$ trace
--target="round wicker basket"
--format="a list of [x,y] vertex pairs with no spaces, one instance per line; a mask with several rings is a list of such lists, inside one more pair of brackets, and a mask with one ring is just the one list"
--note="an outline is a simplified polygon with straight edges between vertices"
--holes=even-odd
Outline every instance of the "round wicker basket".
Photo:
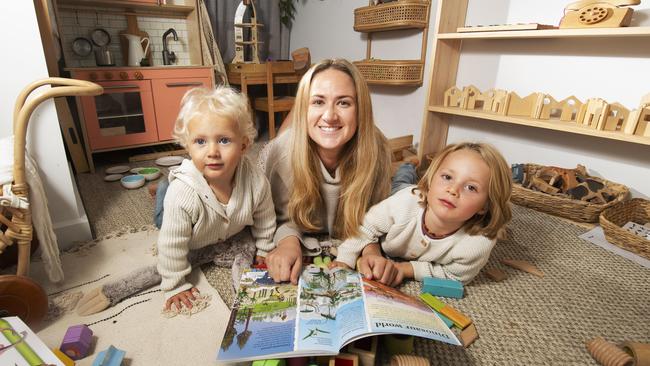
[[[513,184],[513,189],[511,199],[513,203],[535,209],[543,212],[581,222],[598,222],[600,213],[604,210],[626,199],[629,193],[629,189],[625,186],[621,184],[602,179],[606,186],[616,193],[616,198],[605,204],[596,204],[586,201],[575,200],[567,197],[553,195],[533,190],[526,188],[519,184]],[[533,175],[545,166],[533,164],[525,164],[525,170],[527,174]]]
[[639,255],[650,260],[650,241],[640,236],[626,230],[621,227],[631,221],[642,225],[646,223],[650,222],[650,201],[639,198],[635,198],[630,200],[622,202],[608,208],[601,213],[599,220],[605,234],[606,239],[612,244]]

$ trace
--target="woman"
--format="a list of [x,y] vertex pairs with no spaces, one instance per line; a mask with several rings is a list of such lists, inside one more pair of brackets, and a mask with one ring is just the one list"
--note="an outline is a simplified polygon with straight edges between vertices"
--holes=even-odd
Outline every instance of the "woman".
[[[387,197],[390,189],[390,153],[386,139],[374,123],[370,94],[365,80],[354,65],[343,59],[326,59],[313,66],[303,77],[299,85],[290,128],[270,143],[263,155],[266,175],[270,182],[279,226],[274,238],[276,247],[265,260],[271,277],[276,281],[286,281],[297,282],[302,266],[302,250],[308,255],[318,255],[321,250],[317,239],[306,234],[329,233],[330,237],[341,240],[357,235],[365,213],[371,206]],[[370,246],[366,249],[379,251],[379,246]]]

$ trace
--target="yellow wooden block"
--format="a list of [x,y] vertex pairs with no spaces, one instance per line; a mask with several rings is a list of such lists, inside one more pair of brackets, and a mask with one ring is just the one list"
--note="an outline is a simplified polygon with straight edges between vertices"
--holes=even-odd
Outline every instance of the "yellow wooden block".
[[68,356],[57,348],[52,348],[53,353],[54,353],[65,366],[74,366],[75,362]]

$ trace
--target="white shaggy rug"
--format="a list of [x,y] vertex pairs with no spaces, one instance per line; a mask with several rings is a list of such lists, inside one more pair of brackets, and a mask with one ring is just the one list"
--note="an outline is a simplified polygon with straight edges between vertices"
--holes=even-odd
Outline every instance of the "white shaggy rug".
[[[134,366],[145,365],[214,365],[217,352],[230,312],[217,293],[209,284],[199,267],[193,271],[190,279],[203,294],[212,296],[209,306],[200,312],[191,316],[179,315],[173,318],[165,318],[161,313],[164,303],[163,295],[157,286],[122,302],[99,313],[84,317],[78,316],[73,308],[80,295],[138,267],[156,263],[153,249],[159,232],[149,227],[116,233],[83,245],[71,252],[64,253],[61,257],[65,274],[64,282],[57,285],[50,284],[42,268],[42,263],[32,262],[31,274],[34,279],[44,287],[50,301],[58,304],[58,308],[50,308],[50,319],[36,330],[38,335],[51,349],[59,346],[69,325],[88,324],[94,337],[90,355],[79,361],[77,365],[91,365],[97,354],[111,345],[125,351],[126,365]],[[51,313],[59,309],[59,315]]]

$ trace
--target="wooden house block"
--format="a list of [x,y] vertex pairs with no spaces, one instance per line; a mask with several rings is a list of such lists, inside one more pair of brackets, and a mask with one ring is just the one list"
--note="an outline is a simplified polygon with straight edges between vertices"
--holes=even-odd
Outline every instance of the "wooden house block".
[[460,101],[462,93],[460,89],[458,87],[454,86],[445,91],[443,105],[446,107],[460,107]]
[[562,110],[560,120],[566,122],[577,122],[580,109],[582,107],[583,103],[574,96],[571,96],[559,102]]
[[460,108],[474,110],[476,102],[476,98],[481,95],[480,90],[476,87],[472,85],[463,88],[460,103]]
[[503,98],[509,93],[505,90],[499,89],[489,89],[481,94],[478,98],[477,103],[482,101],[482,108],[484,112],[493,112],[493,105],[496,97]]
[[619,103],[609,104],[609,112],[605,119],[603,130],[610,131],[622,131],[625,123],[629,117],[630,111],[625,107]]
[[604,124],[605,119],[608,114],[608,103],[602,99],[598,98],[592,98],[587,100],[585,104],[581,107],[577,118],[577,122],[587,127],[595,129],[601,129]]
[[502,115],[506,115],[506,114],[511,96],[511,93],[504,90],[495,90],[494,99],[493,97],[491,108],[491,112]]
[[635,130],[635,135],[647,137],[650,137],[650,104],[649,106],[640,110],[638,122],[637,126]]
[[510,98],[508,103],[506,115],[510,116],[531,117],[534,113],[535,108],[538,101],[539,93],[533,93],[524,98],[522,98],[514,92],[509,93]]
[[642,110],[643,109],[635,109],[630,112],[630,113],[624,125],[623,130],[624,133],[630,135],[634,135],[639,122],[640,114]]
[[539,113],[537,117],[533,118],[548,120],[549,119],[560,119],[563,110],[561,102],[556,101],[553,97],[549,95],[545,95],[541,102],[541,105],[538,105],[539,109]]

